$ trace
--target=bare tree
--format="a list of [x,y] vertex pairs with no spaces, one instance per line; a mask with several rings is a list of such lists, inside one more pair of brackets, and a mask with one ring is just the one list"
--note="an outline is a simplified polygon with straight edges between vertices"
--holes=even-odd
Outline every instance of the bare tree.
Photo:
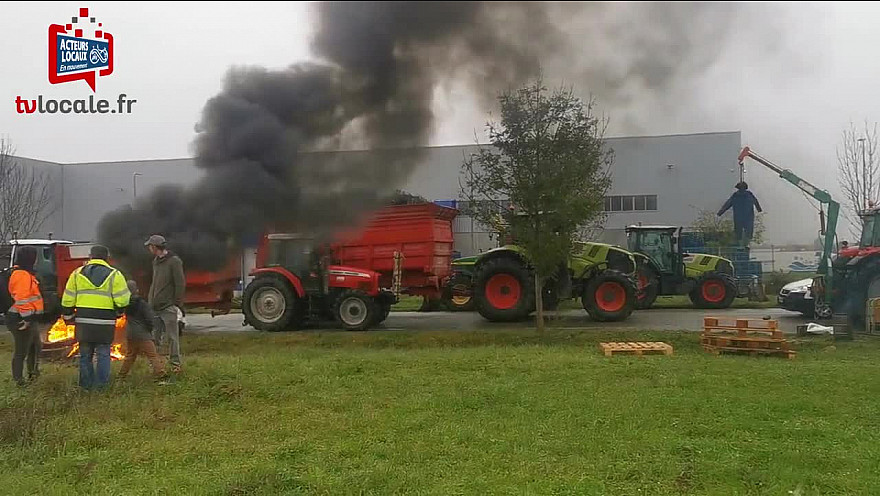
[[28,236],[40,229],[44,223],[57,209],[57,204],[52,194],[50,179],[48,174],[22,165],[14,155],[15,149],[8,139],[0,138],[0,242],[8,242],[16,231],[19,236]]
[[880,195],[880,156],[878,156],[878,123],[872,125],[865,121],[863,129],[859,130],[851,122],[849,129],[843,131],[843,142],[837,149],[839,180],[839,185],[845,197],[844,216],[852,226],[856,229],[853,234],[857,236],[861,222],[858,216],[872,203],[876,204]]

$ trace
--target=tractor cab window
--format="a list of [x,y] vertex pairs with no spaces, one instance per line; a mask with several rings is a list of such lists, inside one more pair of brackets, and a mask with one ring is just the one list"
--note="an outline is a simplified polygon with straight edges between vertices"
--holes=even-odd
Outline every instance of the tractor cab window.
[[[57,281],[56,264],[54,246],[48,245],[33,245],[32,247],[36,249],[37,255],[34,267],[35,276],[44,290],[56,291]],[[15,245],[11,255],[14,261],[15,252],[26,245]]]
[[671,272],[674,264],[673,257],[672,237],[670,233],[664,232],[649,232],[640,232],[639,247],[639,251],[650,257],[665,272]]
[[312,259],[312,251],[313,240],[309,239],[269,239],[267,265],[283,267],[296,274],[303,274],[309,272]]
[[864,221],[862,235],[860,242],[860,247],[869,247],[880,246],[880,243],[877,242],[880,237],[880,223],[876,222],[876,215],[865,215],[863,217]]
[[0,269],[11,267],[12,263],[12,244],[5,244],[0,246]]

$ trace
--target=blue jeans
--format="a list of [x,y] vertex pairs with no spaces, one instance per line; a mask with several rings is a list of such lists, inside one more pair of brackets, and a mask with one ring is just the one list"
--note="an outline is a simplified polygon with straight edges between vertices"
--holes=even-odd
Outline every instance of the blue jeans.
[[[80,363],[79,384],[81,388],[88,390],[95,388],[102,389],[108,384],[111,370],[111,360],[110,356],[111,344],[104,344],[88,342],[79,342]],[[97,377],[93,361],[93,356],[97,353]]]

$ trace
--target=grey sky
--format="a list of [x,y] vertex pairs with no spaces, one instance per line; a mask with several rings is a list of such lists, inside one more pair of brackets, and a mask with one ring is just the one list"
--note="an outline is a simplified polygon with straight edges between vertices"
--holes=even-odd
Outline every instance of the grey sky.
[[[0,121],[0,133],[14,141],[20,155],[62,162],[125,160],[189,156],[194,127],[204,102],[219,91],[227,67],[242,64],[279,68],[309,58],[310,6],[306,3],[53,3],[4,2],[0,30],[5,53],[0,89]],[[548,61],[547,72],[585,92],[594,92],[611,118],[611,135],[742,130],[743,144],[837,194],[835,147],[849,121],[880,120],[880,100],[875,98],[880,62],[874,55],[880,6],[874,4],[838,3],[833,4],[751,4],[746,16],[699,18],[668,30],[695,33],[696,45],[712,55],[661,91],[646,89],[615,74],[627,86],[612,97],[604,78],[614,69],[615,40],[593,22],[571,22],[566,30],[586,45],[603,48],[576,63],[560,64]],[[116,67],[113,76],[98,79],[96,97],[113,101],[120,92],[138,100],[131,115],[17,115],[14,102],[17,94],[25,98],[84,99],[93,93],[84,82],[50,85],[47,80],[46,32],[49,24],[66,22],[82,6],[87,6],[116,38]],[[766,208],[770,238],[778,242],[806,238],[816,232],[816,213],[794,188],[750,165],[748,180]],[[452,83],[437,88],[435,106],[438,118],[433,144],[471,143],[487,117],[464,84]],[[644,3],[603,7],[602,27],[621,18],[639,19],[651,28],[671,20],[646,14]],[[591,51],[586,49],[561,59],[569,61]]]

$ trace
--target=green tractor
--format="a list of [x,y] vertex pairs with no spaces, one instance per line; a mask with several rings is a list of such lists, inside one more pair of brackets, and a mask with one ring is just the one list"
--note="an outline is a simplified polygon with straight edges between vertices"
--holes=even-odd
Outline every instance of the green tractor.
[[626,230],[629,250],[636,256],[639,291],[636,305],[636,309],[647,309],[651,307],[658,296],[687,294],[696,307],[706,309],[721,309],[730,307],[734,300],[738,295],[738,286],[735,279],[733,265],[730,260],[719,256],[704,254],[685,254],[681,249],[680,241],[681,228],[672,226],[628,226]]
[[[554,309],[560,300],[580,298],[584,308],[593,319],[599,321],[620,321],[629,317],[636,305],[636,262],[632,254],[621,248],[606,244],[589,242],[578,243],[565,265],[545,284],[543,300],[547,309]],[[473,298],[476,309],[487,320],[495,322],[507,322],[523,320],[535,310],[534,275],[525,249],[515,245],[506,245],[479,255],[473,265]]]

